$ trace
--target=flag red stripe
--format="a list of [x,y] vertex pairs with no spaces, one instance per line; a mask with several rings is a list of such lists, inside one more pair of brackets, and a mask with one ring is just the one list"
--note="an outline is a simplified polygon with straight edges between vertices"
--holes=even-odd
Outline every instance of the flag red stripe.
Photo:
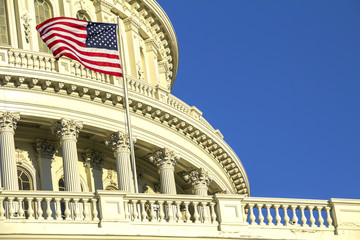
[[[95,68],[88,66],[85,67],[87,68],[94,71],[102,73],[111,75],[115,76],[122,77],[122,73],[119,71],[107,71],[103,70],[100,68]],[[72,53],[63,53],[62,56],[66,56],[72,59],[76,59],[76,55],[75,57]]]
[[[94,61],[80,57],[77,53],[78,52],[74,51],[70,48],[66,46],[62,46],[58,48],[54,51],[55,56],[56,55],[62,51],[67,50],[71,52],[77,56],[81,61],[92,64],[102,66],[112,67],[116,67],[120,68],[120,64],[118,63],[119,64],[107,62]],[[100,55],[99,57],[101,57]]]

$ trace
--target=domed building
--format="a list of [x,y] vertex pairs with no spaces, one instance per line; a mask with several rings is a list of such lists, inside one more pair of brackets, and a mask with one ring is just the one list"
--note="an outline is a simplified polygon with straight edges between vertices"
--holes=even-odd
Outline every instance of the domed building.
[[[197,238],[201,239],[220,238],[255,239],[360,239],[360,201],[344,199],[316,200],[251,197],[249,181],[241,161],[223,139],[221,132],[213,128],[202,116],[202,111],[190,106],[171,94],[178,68],[179,55],[177,39],[172,24],[163,9],[153,0],[0,0],[0,176],[0,239],[48,239],[52,238],[85,239],[180,239]],[[123,79],[89,70],[76,61],[64,57],[56,61],[47,47],[40,38],[35,26],[48,19],[63,16],[95,22],[117,23],[119,17],[123,67],[126,72],[132,139],[127,128]],[[132,162],[130,151],[135,157]]]

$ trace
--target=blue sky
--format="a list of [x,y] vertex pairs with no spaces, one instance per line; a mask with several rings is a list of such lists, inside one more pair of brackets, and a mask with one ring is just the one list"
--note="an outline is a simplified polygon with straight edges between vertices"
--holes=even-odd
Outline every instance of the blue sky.
[[360,1],[341,0],[272,0],[254,0],[250,1],[236,0],[219,1],[211,0],[158,0],[172,22],[177,35],[180,54],[179,70],[172,93],[190,105],[194,105],[202,111],[204,116],[214,127],[222,132],[225,140],[239,156],[245,168],[250,182],[251,196],[322,199],[337,198],[360,198]]

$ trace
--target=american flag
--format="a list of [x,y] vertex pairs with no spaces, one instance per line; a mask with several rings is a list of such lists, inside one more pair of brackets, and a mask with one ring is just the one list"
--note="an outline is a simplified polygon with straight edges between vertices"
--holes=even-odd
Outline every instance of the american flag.
[[108,23],[99,23],[64,17],[55,17],[47,20],[35,27],[40,34],[40,36],[52,52],[57,61],[62,55],[78,61],[85,67],[98,72],[112,75],[122,77],[122,73],[117,40],[117,25]]

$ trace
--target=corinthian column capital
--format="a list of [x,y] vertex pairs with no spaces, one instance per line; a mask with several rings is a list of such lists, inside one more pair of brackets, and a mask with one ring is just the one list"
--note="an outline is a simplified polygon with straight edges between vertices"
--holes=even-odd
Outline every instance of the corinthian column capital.
[[179,157],[179,156],[172,151],[166,148],[162,148],[149,155],[149,159],[151,163],[158,167],[159,170],[166,168],[169,168],[174,169],[175,166]]
[[63,118],[54,123],[51,129],[53,134],[54,134],[61,140],[59,141],[69,140],[73,140],[77,141],[79,132],[83,127],[83,126],[82,122]]
[[112,133],[109,137],[105,142],[105,143],[114,153],[115,155],[117,152],[124,151],[130,151],[129,138],[128,134],[118,131],[116,132]]
[[188,183],[191,183],[194,188],[200,187],[202,186],[207,188],[212,180],[213,180],[212,178],[204,168],[200,168],[193,170],[184,176],[184,180]]
[[84,162],[85,166],[90,167],[94,168],[92,169],[101,170],[102,168],[103,163],[104,165],[104,157],[102,154],[89,149],[87,149],[83,154]]
[[0,133],[6,132],[10,132],[13,133],[17,126],[17,122],[20,118],[20,114],[16,112],[17,113],[7,112],[0,112]]
[[36,139],[36,142],[34,143],[34,147],[39,158],[48,159],[53,159],[55,154],[57,153],[57,143],[48,141],[49,140]]

